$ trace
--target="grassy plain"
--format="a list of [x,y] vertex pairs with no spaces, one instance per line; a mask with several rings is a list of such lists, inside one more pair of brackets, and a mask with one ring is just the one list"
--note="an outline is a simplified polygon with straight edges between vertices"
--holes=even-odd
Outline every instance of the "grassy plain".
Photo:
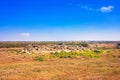
[[34,60],[36,56],[39,56],[39,54],[25,54],[19,53],[19,48],[1,48],[0,51],[0,80],[119,80],[120,78],[120,50],[118,49],[108,49],[104,50],[104,54],[99,54],[100,57],[99,58],[93,57],[93,58],[85,56],[81,56],[74,58],[58,58],[60,57],[48,59],[42,61],[38,61]]

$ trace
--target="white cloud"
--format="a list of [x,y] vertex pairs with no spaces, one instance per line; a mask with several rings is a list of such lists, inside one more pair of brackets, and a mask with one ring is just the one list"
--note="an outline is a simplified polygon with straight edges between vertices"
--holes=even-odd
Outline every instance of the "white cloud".
[[30,33],[20,33],[21,36],[28,37],[30,36]]
[[110,6],[112,5],[108,6],[104,7],[106,6],[104,6],[100,8],[100,11],[103,12],[111,12],[114,7],[115,6]]
[[85,10],[92,11],[96,11],[106,13],[112,12],[112,11],[114,7],[114,6],[111,5],[107,6],[103,6],[100,8],[93,8],[86,5],[78,5],[80,8]]

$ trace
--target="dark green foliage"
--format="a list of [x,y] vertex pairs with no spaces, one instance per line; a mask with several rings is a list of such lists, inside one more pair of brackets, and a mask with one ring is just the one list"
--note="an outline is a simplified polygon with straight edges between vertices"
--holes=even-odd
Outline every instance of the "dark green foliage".
[[26,41],[28,42],[22,41],[24,42],[15,41],[17,42],[0,42],[0,48],[13,48],[20,47],[24,47],[31,44],[38,45],[76,45],[86,47],[88,47],[88,43],[84,42],[68,41],[65,42],[61,41],[57,42],[59,41],[48,41],[38,42]]
[[96,49],[93,51],[97,54],[103,53],[103,49]]
[[88,43],[84,42],[80,44],[82,45],[80,46],[85,47],[89,47]]
[[0,42],[0,48],[10,48],[23,47],[28,45],[32,43],[30,42]]
[[89,44],[102,43],[114,43],[112,44],[117,43],[117,46],[116,44],[117,48],[120,48],[120,42],[118,41],[112,41],[114,42],[110,41],[99,41],[101,42],[97,41],[88,41],[90,42],[82,41],[20,41],[22,42],[18,41],[10,41],[6,42],[2,41],[4,42],[0,42],[0,48],[9,48],[20,47],[24,47],[31,44],[40,45],[55,45],[53,44],[58,45],[76,45],[84,47],[89,47]]
[[120,43],[118,43],[116,47],[116,48],[120,48]]

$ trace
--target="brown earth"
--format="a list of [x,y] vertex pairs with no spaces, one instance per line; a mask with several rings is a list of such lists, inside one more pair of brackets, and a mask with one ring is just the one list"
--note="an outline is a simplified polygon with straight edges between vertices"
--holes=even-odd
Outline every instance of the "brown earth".
[[120,50],[118,49],[107,49],[104,55],[103,53],[100,58],[87,58],[81,57],[73,59],[67,58],[58,59],[54,59],[38,62],[40,61],[34,61],[33,58],[40,54],[18,54],[17,52],[22,49],[16,48],[3,48],[5,49],[0,49],[0,80],[119,80],[120,78]]

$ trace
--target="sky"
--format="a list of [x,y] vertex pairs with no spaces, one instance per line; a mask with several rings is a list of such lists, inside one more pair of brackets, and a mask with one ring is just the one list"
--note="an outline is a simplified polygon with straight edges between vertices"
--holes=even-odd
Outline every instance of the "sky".
[[0,41],[77,41],[86,40],[84,41],[91,40],[96,40],[94,41],[100,40],[104,41],[105,40],[112,41],[116,41],[120,40],[120,0],[0,0]]

